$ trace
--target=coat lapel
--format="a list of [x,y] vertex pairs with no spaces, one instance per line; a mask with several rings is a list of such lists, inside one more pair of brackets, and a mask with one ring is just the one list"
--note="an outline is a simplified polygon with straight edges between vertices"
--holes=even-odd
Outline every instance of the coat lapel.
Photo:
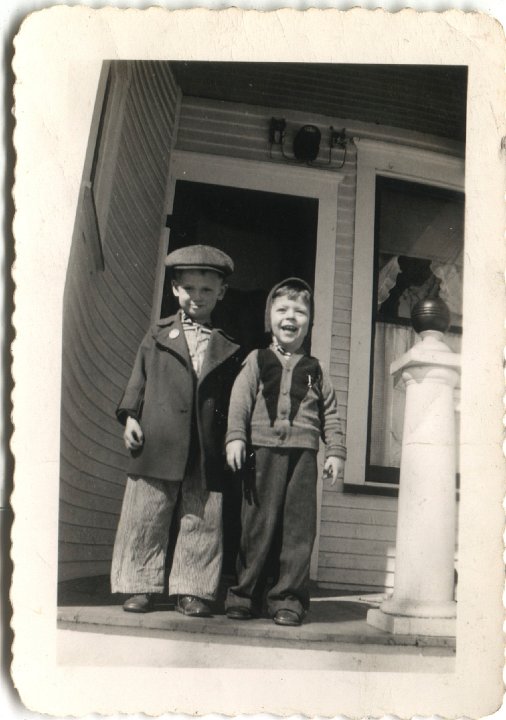
[[199,384],[203,381],[206,376],[227,359],[237,352],[240,346],[231,340],[220,330],[214,329],[211,334],[204,360],[199,380]]
[[154,334],[155,341],[166,350],[175,356],[189,369],[191,368],[191,361],[188,348],[185,337],[180,313],[175,315],[158,321]]

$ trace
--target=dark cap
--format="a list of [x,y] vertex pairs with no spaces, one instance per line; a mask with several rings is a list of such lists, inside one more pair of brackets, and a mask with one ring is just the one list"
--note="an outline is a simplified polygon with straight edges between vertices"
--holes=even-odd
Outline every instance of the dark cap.
[[234,264],[232,260],[228,255],[217,248],[205,245],[193,245],[178,249],[168,254],[165,260],[165,265],[172,270],[176,269],[181,270],[187,269],[210,270],[217,272],[224,276],[230,275],[234,269]]

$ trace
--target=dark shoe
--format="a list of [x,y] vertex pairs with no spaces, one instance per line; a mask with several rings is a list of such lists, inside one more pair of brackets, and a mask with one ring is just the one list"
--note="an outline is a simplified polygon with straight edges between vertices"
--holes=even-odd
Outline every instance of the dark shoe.
[[123,610],[129,612],[141,613],[145,613],[153,610],[154,606],[154,600],[152,595],[148,593],[144,594],[140,594],[132,597],[125,601],[123,605]]
[[233,606],[226,609],[226,614],[228,618],[236,620],[250,620],[253,616],[251,611],[249,608],[241,606]]
[[176,610],[187,616],[196,617],[208,617],[212,614],[209,605],[203,600],[197,597],[188,595],[183,596],[181,595],[177,598]]
[[276,612],[273,618],[274,623],[278,625],[289,626],[298,626],[301,624],[302,620],[301,616],[296,612],[292,610],[288,609],[281,609]]

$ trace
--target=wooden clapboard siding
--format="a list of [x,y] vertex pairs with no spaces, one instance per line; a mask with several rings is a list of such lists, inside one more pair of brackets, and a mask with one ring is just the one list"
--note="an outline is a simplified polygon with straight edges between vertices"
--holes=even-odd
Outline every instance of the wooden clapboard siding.
[[348,589],[354,588],[380,592],[393,587],[397,514],[397,499],[371,495],[347,494],[329,489],[323,493],[318,579],[327,586]]
[[[269,120],[272,116],[285,117],[287,122],[286,147],[290,148],[295,132],[301,125],[310,123],[316,125],[323,134],[319,157],[313,168],[327,161],[327,143],[329,128],[337,123],[334,118],[288,110],[189,97],[182,98],[176,147],[181,150],[236,157],[267,162],[285,163],[276,147],[272,149],[272,159],[269,154],[268,135]],[[353,253],[356,182],[356,153],[354,147],[349,146],[344,165],[339,171],[343,176],[338,195],[338,224],[336,238],[336,257],[333,324],[332,329],[332,355],[331,374],[342,408],[343,420],[346,421],[346,410],[348,394],[348,373],[351,324],[352,271]],[[331,167],[338,168],[344,157],[340,151],[334,151]],[[322,164],[322,168],[329,169],[329,165]]]
[[[60,520],[60,580],[83,576],[108,573],[124,485],[127,460],[115,411],[131,369],[137,348],[149,324],[162,225],[162,211],[178,103],[178,89],[166,63],[111,63],[102,132],[93,179],[94,197],[102,247],[104,270],[99,269],[90,237],[84,233],[79,208],[77,217],[65,289],[63,355]],[[93,136],[89,153],[95,150]]]
[[115,472],[111,472],[106,468],[101,467],[101,475],[92,475],[81,470],[72,459],[65,458],[61,460],[62,474],[66,478],[61,481],[62,485],[68,485],[72,488],[76,496],[80,493],[86,493],[90,495],[88,503],[90,507],[96,497],[99,502],[104,502],[107,507],[108,499],[112,499],[114,503],[114,508],[117,509],[117,503],[122,499],[124,486],[123,479],[119,482]]
[[[321,534],[319,544],[318,581],[329,587],[352,588],[382,591],[392,587],[394,571],[397,499],[383,497],[345,494],[330,490],[323,493],[321,513]],[[290,129],[306,123],[317,124],[325,139],[325,129],[334,123],[332,118],[262,107],[193,98],[182,99],[177,140],[177,149],[270,162],[280,162],[269,158],[267,139],[267,128],[272,115],[287,118],[287,145],[290,145]],[[340,171],[344,176],[339,188],[338,202],[338,223],[336,235],[336,257],[330,371],[339,401],[345,429],[348,398],[349,361],[350,357],[352,280],[356,189],[356,152],[351,146],[348,151],[345,165]]]

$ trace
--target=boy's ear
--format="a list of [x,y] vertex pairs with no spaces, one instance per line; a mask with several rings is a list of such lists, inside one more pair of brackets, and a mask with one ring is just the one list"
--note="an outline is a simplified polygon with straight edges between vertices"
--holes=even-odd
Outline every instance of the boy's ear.
[[171,282],[172,291],[174,295],[174,296],[178,297],[179,295],[179,288],[177,283],[176,280],[172,279]]
[[218,300],[222,300],[225,295],[227,288],[228,290],[228,286],[226,283],[222,282],[222,286],[220,292],[218,296]]

